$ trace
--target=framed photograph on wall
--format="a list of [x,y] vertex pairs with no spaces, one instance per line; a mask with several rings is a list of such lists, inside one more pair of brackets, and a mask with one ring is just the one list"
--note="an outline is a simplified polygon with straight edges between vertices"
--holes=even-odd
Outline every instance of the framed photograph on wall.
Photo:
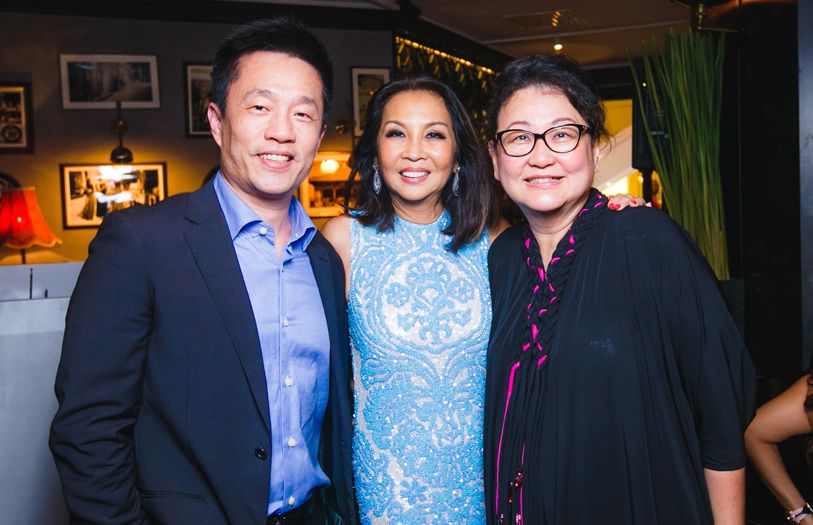
[[122,107],[126,109],[147,108],[160,108],[157,63],[157,57],[153,55],[93,55],[59,54],[62,99],[63,109],[114,109],[116,101],[122,101]]
[[367,105],[371,97],[379,88],[390,80],[390,69],[386,67],[351,67],[351,72],[354,130],[354,136],[357,137],[361,135],[364,127],[364,117]]
[[211,80],[212,64],[202,64],[184,63],[186,114],[186,136],[191,137],[207,137],[211,135],[207,114],[207,109],[211,100]]
[[29,83],[18,82],[16,83],[0,83],[0,153],[27,152],[33,152],[33,132],[31,94],[31,87]]
[[156,162],[119,166],[88,164],[61,164],[60,169],[63,216],[63,225],[64,229],[98,227],[106,214],[134,206],[151,206],[163,200],[166,196],[166,162]]

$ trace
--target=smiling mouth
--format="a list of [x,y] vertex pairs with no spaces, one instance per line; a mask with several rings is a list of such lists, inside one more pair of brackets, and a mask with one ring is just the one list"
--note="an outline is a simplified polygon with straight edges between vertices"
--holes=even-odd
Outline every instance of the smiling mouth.
[[430,175],[428,171],[403,171],[399,173],[403,177],[411,179],[416,179]]
[[526,179],[526,182],[532,184],[548,184],[557,182],[563,179],[559,177],[533,177],[535,178]]
[[293,157],[288,155],[282,154],[260,154],[259,157],[264,160],[267,160],[277,162],[287,162],[293,159]]

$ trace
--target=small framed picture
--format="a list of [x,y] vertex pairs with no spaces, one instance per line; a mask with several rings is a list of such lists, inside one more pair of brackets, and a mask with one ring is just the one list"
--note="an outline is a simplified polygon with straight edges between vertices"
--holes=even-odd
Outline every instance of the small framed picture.
[[60,164],[61,188],[63,215],[63,227],[66,229],[99,227],[106,214],[134,206],[151,206],[163,200],[166,196],[166,163],[159,162],[128,165],[127,166],[86,164]]
[[211,135],[207,113],[208,106],[211,101],[211,91],[212,83],[211,78],[212,64],[202,64],[184,63],[186,113],[186,136],[191,137],[207,137]]
[[379,88],[390,80],[390,69],[386,67],[352,67],[351,72],[354,130],[354,136],[360,136],[364,128],[364,121],[367,105],[370,99]]
[[31,95],[31,84],[19,82],[17,83],[0,83],[0,153],[33,152],[33,131]]
[[91,55],[59,54],[60,66],[62,101],[63,109],[114,109],[116,101],[122,101],[122,108],[160,108],[157,63],[157,57],[153,55]]

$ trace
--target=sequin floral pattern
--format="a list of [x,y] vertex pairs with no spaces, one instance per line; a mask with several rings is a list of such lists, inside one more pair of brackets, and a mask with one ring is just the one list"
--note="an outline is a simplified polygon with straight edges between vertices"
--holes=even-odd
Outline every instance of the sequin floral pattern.
[[362,524],[485,524],[482,470],[482,442],[486,354],[491,316],[491,305],[487,273],[488,233],[456,254],[444,249],[450,238],[440,233],[450,219],[445,212],[435,224],[417,225],[396,218],[393,231],[383,232],[351,222],[352,237],[349,312],[355,386],[354,472]]

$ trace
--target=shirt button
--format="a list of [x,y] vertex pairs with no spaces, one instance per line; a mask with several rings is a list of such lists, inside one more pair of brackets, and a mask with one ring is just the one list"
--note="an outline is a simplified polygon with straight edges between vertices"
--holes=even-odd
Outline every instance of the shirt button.
[[258,231],[260,235],[265,235],[268,233],[268,229],[266,227],[262,226],[261,226]]
[[284,380],[284,383],[286,387],[291,387],[293,384],[293,380],[290,376],[286,376]]
[[287,317],[284,317],[283,322],[283,326],[288,328],[289,322]]
[[294,505],[296,500],[295,500],[294,496],[290,496],[288,500],[289,507]]
[[288,442],[288,446],[292,448],[296,446],[297,442],[295,438],[292,436],[290,436]]
[[254,454],[257,459],[263,460],[267,459],[267,453],[265,449],[261,447],[257,447],[254,451]]

